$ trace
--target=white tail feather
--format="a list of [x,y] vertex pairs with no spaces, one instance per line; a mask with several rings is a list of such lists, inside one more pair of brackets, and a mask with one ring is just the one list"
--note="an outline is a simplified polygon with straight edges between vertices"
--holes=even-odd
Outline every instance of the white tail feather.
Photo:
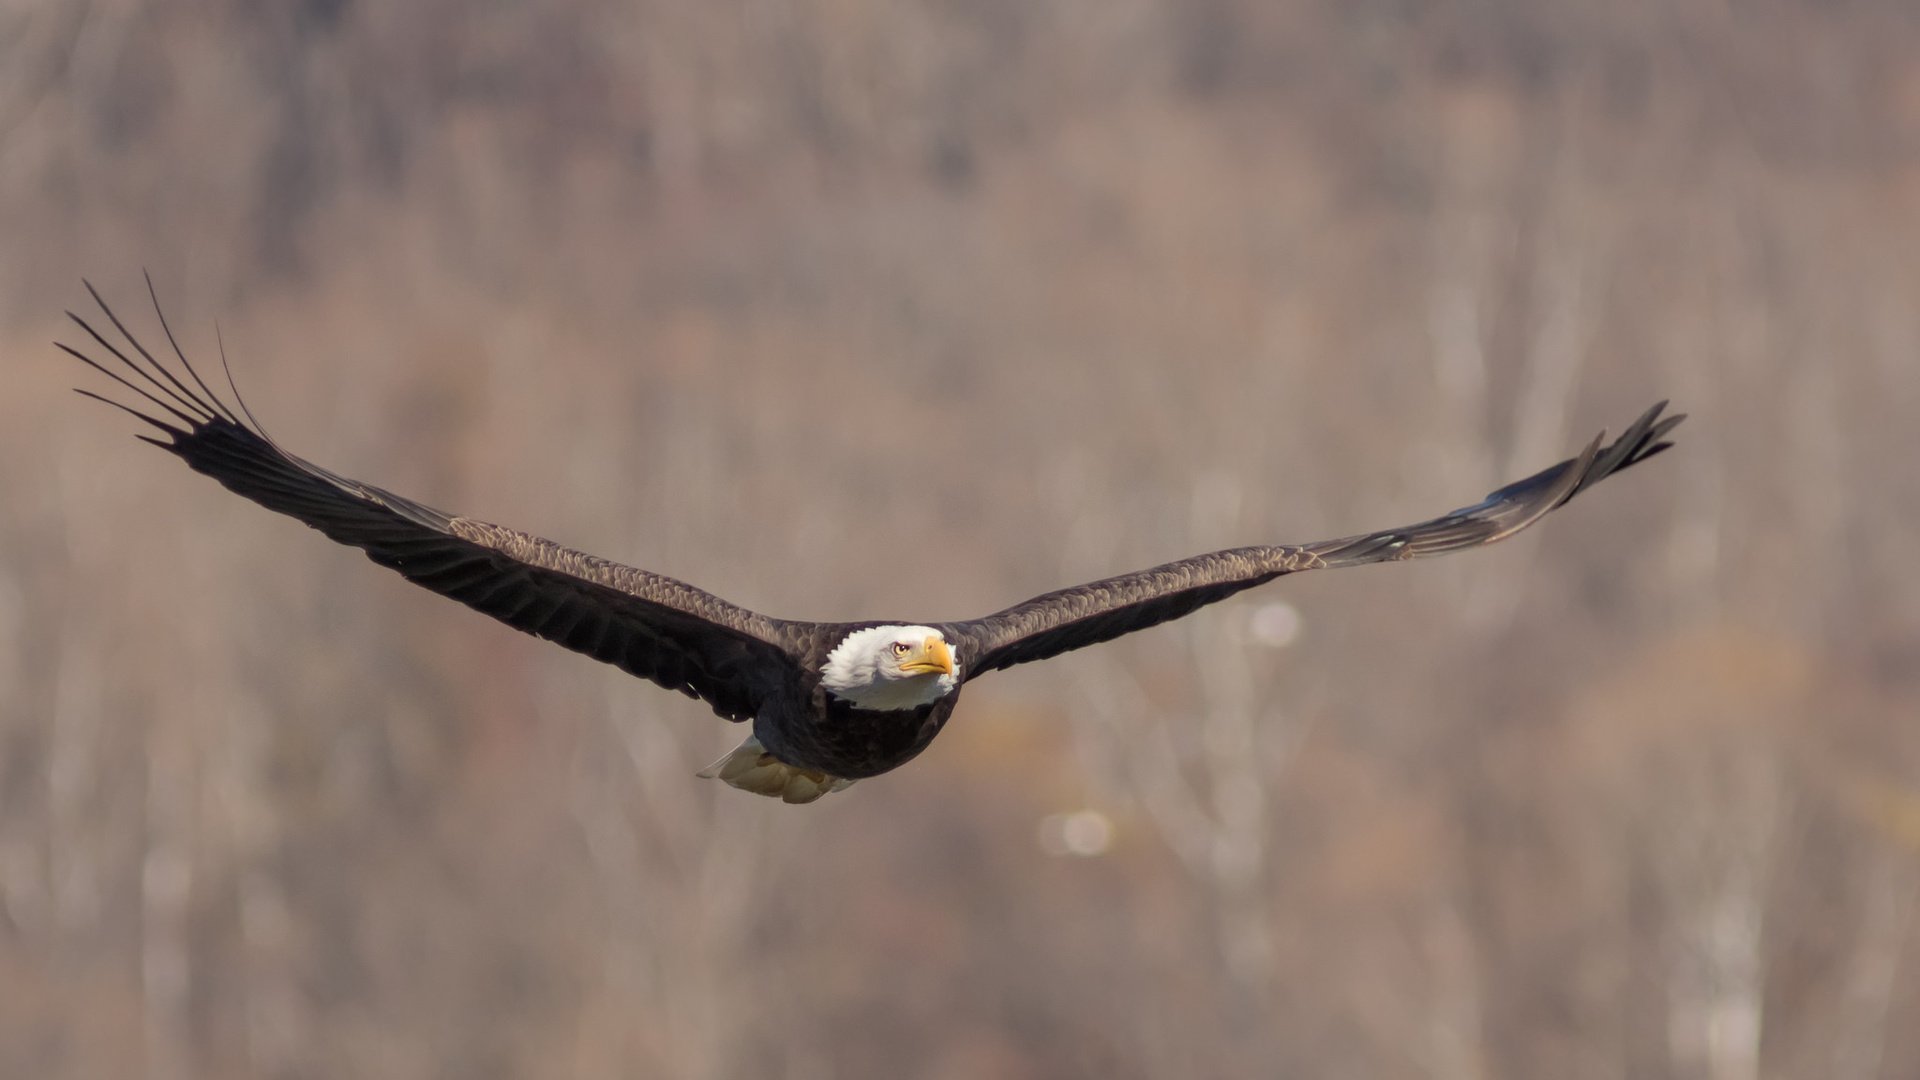
[[719,779],[730,786],[764,796],[777,797],[794,804],[810,803],[829,793],[843,790],[853,784],[853,780],[833,777],[817,770],[802,769],[783,762],[766,751],[757,738],[750,736],[741,744],[697,774],[703,778]]

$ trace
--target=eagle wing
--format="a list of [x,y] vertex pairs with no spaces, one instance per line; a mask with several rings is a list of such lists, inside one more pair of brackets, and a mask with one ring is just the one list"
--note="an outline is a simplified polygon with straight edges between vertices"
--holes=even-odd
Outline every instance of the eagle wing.
[[203,381],[179,350],[155,299],[155,311],[187,379],[160,363],[132,336],[89,283],[94,300],[145,366],[134,360],[76,314],[67,314],[125,373],[62,343],[58,347],[141,396],[156,412],[133,408],[83,389],[78,392],[128,411],[163,432],[168,439],[137,436],[171,452],[237,494],[303,522],[340,543],[360,548],[374,561],[423,586],[522,630],[702,700],[727,720],[750,720],[767,694],[798,667],[785,643],[795,626],[744,609],[680,581],[571,550],[539,537],[441,511],[316,466],[278,448],[244,407],[237,416]]
[[1495,491],[1480,502],[1421,523],[1298,546],[1255,546],[1219,551],[1104,580],[1047,593],[983,618],[943,626],[948,638],[959,643],[967,678],[1089,646],[1186,615],[1198,608],[1293,572],[1427,557],[1492,543],[1519,532],[1605,477],[1652,457],[1672,445],[1662,440],[1685,416],[1661,417],[1666,401],[1647,410],[1616,442],[1603,447],[1604,431],[1578,456]]

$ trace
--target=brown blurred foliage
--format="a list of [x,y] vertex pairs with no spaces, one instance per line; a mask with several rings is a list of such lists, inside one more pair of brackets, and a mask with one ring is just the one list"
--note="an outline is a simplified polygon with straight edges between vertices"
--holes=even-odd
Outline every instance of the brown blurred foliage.
[[[1919,1075],[1920,657],[1920,9],[1902,0],[1626,3],[1183,0],[550,4],[32,0],[0,9],[0,716],[0,1074],[39,1077],[1669,1077],[1870,1080]],[[1673,455],[1607,484],[1520,541],[1446,561],[1292,579],[1175,625],[977,684],[948,734],[911,768],[797,810],[692,777],[737,736],[695,705],[484,621],[236,498],[126,437],[131,422],[65,392],[96,380],[46,347],[88,274],[145,330],[140,267],[151,269],[186,347],[210,362],[215,318],[252,407],[299,454],[413,496],[694,581],[764,611],[796,617],[970,617],[1058,584],[1237,543],[1314,539],[1428,516],[1551,461],[1663,395],[1693,414]]]

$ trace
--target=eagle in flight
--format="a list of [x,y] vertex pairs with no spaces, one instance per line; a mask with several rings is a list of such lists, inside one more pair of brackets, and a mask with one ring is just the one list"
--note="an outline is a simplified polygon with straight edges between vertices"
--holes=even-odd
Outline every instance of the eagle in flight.
[[1096,644],[1173,619],[1289,573],[1439,555],[1499,541],[1524,529],[1597,482],[1670,447],[1664,438],[1683,418],[1653,405],[1610,445],[1599,435],[1580,454],[1430,521],[1312,543],[1223,550],[1041,595],[984,617],[961,621],[806,622],[766,617],[675,579],[566,548],[538,536],[447,513],[307,462],[271,440],[234,391],[238,413],[203,381],[174,340],[149,279],[148,293],[179,368],[163,363],[137,341],[88,282],[87,288],[127,350],[71,311],[69,317],[105,355],[97,359],[65,343],[57,346],[145,400],[135,408],[83,389],[78,392],[130,412],[165,437],[140,435],[241,496],[299,520],[416,583],[534,635],[704,701],[723,719],[752,724],[748,738],[701,774],[754,793],[805,803],[905,764],[927,747],[952,715],[965,683],[989,672]]

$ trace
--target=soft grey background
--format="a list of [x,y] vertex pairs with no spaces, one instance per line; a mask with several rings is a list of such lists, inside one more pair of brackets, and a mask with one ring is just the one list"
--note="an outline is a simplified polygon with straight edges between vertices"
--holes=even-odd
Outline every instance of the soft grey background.
[[[1920,8],[1900,2],[1067,0],[450,3],[40,1],[0,9],[0,1074],[39,1077],[1113,1077],[1892,1079],[1920,1074],[1920,660],[1920,357]],[[1169,628],[978,683],[949,733],[912,768],[796,810],[692,777],[739,735],[692,704],[485,621],[234,497],[128,437],[132,421],[65,392],[100,380],[48,348],[87,274],[152,336],[139,269],[150,268],[186,347],[214,365],[216,319],[247,399],[288,447],[354,477],[696,582],[768,613],[800,617],[970,617],[1049,587],[1231,544],[1312,539],[1428,517],[1558,458],[1662,396],[1693,414],[1673,454],[1603,486],[1522,540],[1445,561],[1293,578]]]

